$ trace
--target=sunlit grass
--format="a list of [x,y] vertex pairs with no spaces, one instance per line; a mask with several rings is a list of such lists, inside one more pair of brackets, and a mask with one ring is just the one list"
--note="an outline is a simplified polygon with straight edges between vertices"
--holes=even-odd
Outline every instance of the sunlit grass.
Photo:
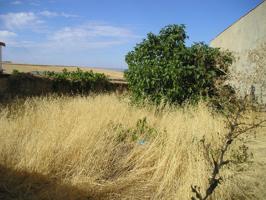
[[[25,177],[34,174],[34,181],[26,178],[26,183],[8,174],[5,180],[9,180],[11,182],[0,181],[0,185],[15,196],[19,196],[25,199],[89,199],[146,199],[178,199],[183,200],[192,198],[191,185],[194,184],[205,188],[208,183],[207,178],[211,170],[209,164],[204,157],[200,140],[205,136],[206,141],[210,142],[214,148],[220,145],[222,136],[225,131],[224,118],[216,114],[212,114],[204,104],[193,107],[188,106],[184,109],[166,110],[162,113],[157,113],[150,109],[132,107],[124,100],[119,100],[116,96],[103,95],[94,97],[53,97],[29,99],[23,105],[17,106],[16,110],[2,109],[0,117],[0,165],[21,174]],[[245,176],[245,172],[238,172],[232,167],[223,171],[223,175],[226,179],[213,195],[213,199],[250,199],[250,191],[260,186],[253,185],[253,180]],[[118,140],[122,130],[129,130],[127,134],[136,129],[136,125],[139,120],[146,118],[148,126],[154,128],[156,133],[147,139],[143,139],[141,134],[134,139]],[[64,193],[58,186],[51,186],[51,182],[66,186],[68,193]],[[50,180],[45,182],[43,176]],[[256,194],[252,194],[255,200],[257,198]],[[250,187],[245,190],[246,184]]]

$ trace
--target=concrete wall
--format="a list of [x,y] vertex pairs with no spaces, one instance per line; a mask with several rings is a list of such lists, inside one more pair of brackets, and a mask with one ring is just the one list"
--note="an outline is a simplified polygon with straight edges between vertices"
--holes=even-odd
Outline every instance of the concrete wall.
[[8,102],[18,97],[23,97],[22,98],[26,97],[39,96],[51,94],[78,95],[82,94],[83,95],[88,95],[91,93],[96,93],[115,92],[119,94],[127,91],[127,84],[119,82],[110,82],[105,84],[101,83],[97,85],[91,90],[81,92],[76,90],[71,82],[67,81],[58,83],[54,80],[37,76],[27,73],[23,73],[16,75],[4,74],[0,74],[0,103]]
[[53,83],[51,80],[43,78],[35,77],[33,75],[27,74],[20,76],[11,75],[7,74],[0,74],[0,103],[3,102],[10,100],[17,97],[46,95],[44,94],[52,93]]
[[[260,83],[252,83],[251,77],[250,79],[248,75],[249,73],[250,77],[254,71],[255,67],[255,63],[250,61],[250,52],[260,48],[264,45],[266,48],[266,0],[237,21],[221,33],[213,40],[211,41],[210,45],[214,47],[220,47],[223,49],[227,49],[233,52],[236,58],[235,62],[232,66],[231,70],[235,76],[240,75],[238,76],[247,79],[242,81],[237,81],[232,79],[231,83],[240,90],[242,94],[250,90],[251,85],[255,85],[255,92],[256,96],[260,102],[266,102],[266,92]],[[265,57],[266,60],[266,54]]]

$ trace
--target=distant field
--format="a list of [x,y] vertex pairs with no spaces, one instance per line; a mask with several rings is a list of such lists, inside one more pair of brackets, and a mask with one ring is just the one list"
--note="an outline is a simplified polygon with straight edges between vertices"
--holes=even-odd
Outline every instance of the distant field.
[[[77,69],[77,67],[75,66],[67,66],[49,65],[41,65],[23,64],[12,64],[14,63],[9,64],[5,63],[7,64],[3,64],[3,66],[5,73],[13,73],[11,72],[15,69],[21,72],[43,71],[52,71],[59,72],[63,70],[65,68],[70,71],[73,71]],[[112,79],[120,79],[124,80],[123,75],[124,73],[120,71],[111,70],[98,68],[80,67],[79,68],[85,71],[87,71],[92,70],[93,72],[102,73],[103,73],[108,76]]]

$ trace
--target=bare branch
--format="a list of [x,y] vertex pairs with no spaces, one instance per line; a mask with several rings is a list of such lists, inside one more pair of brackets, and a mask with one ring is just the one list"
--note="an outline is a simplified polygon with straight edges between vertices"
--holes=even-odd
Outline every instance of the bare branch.
[[207,159],[210,160],[212,159],[212,171],[211,176],[209,180],[209,185],[205,191],[204,195],[200,192],[199,187],[195,186],[191,186],[192,192],[196,195],[190,199],[194,200],[204,200],[208,199],[217,187],[221,183],[222,177],[220,177],[220,172],[223,166],[227,165],[233,161],[229,160],[225,160],[225,155],[228,150],[230,146],[234,141],[236,139],[243,134],[262,126],[262,124],[266,122],[266,120],[262,120],[256,123],[250,124],[246,124],[242,122],[238,122],[243,118],[243,116],[247,109],[248,105],[245,100],[246,96],[243,102],[242,100],[242,103],[238,105],[238,108],[236,112],[231,114],[227,116],[226,122],[228,129],[224,142],[219,150],[218,156],[215,157],[212,152],[208,152],[210,149],[210,145],[205,143],[205,138],[202,140],[203,146],[206,152],[204,153],[208,156]]

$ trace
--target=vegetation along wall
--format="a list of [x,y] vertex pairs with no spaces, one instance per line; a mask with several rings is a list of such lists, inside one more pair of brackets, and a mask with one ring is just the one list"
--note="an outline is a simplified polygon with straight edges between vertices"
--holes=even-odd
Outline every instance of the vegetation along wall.
[[73,81],[67,79],[48,77],[36,76],[32,74],[28,73],[19,73],[17,74],[0,74],[0,102],[4,102],[7,100],[11,100],[18,97],[25,97],[38,96],[50,94],[79,95],[87,95],[91,93],[116,92],[120,93],[127,90],[127,84],[123,83],[115,82],[107,80],[99,81],[98,80],[94,82],[88,81],[77,80]]

